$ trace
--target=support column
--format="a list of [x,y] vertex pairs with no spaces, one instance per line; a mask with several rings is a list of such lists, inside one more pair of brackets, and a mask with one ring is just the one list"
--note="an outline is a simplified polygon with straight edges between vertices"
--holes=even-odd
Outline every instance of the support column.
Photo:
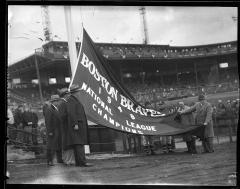
[[126,134],[125,133],[121,133],[122,137],[122,139],[124,151],[125,152],[127,153],[127,149],[126,138]]

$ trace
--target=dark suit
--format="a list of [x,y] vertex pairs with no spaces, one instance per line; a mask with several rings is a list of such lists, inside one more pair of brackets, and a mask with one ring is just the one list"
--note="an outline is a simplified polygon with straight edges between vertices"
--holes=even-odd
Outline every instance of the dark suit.
[[28,111],[24,111],[23,114],[23,127],[24,131],[27,131],[24,134],[24,143],[26,143],[30,144],[32,140],[32,134],[31,136],[32,130],[33,119],[32,116],[32,112]]
[[64,150],[71,149],[71,147],[74,151],[75,159],[77,167],[79,165],[87,164],[86,163],[84,148],[84,145],[89,144],[89,137],[87,120],[83,106],[73,94],[66,96],[62,101],[62,102],[59,107],[59,112],[62,120],[63,132],[64,133],[63,138],[63,148]]
[[43,107],[43,114],[45,118],[45,122],[47,133],[46,131],[47,137],[47,156],[48,162],[52,162],[55,151],[56,151],[57,155],[57,160],[58,162],[62,162],[62,144],[61,137],[62,139],[61,132],[61,121],[60,119],[57,111],[59,110],[57,108],[53,103],[49,102],[47,103],[45,103]]
[[[23,113],[18,109],[17,109],[14,114],[14,118],[15,124],[17,129],[22,130],[23,130]],[[19,142],[23,142],[23,136],[24,136],[22,132],[17,132],[17,141]]]
[[33,124],[32,125],[32,131],[34,135],[32,135],[32,140],[34,145],[37,145],[38,144],[37,137],[38,132],[37,131],[38,121],[38,117],[36,113],[35,112],[31,112],[31,119]]

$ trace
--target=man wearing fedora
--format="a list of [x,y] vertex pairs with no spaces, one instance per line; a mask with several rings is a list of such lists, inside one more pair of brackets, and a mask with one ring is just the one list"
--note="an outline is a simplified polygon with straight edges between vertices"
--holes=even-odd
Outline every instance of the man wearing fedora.
[[202,141],[202,143],[204,150],[205,153],[210,153],[214,152],[213,146],[213,142],[214,132],[213,127],[212,114],[213,110],[211,105],[206,100],[204,95],[202,94],[200,94],[198,98],[199,99],[199,103],[197,103],[188,109],[186,110],[180,111],[180,114],[184,114],[194,112],[195,110],[196,114],[196,118],[195,118],[197,126],[198,125],[204,125],[205,129],[204,130],[204,135]]
[[45,103],[43,106],[43,114],[45,118],[45,123],[47,131],[47,162],[49,166],[52,166],[53,164],[53,158],[56,151],[57,161],[59,163],[63,163],[62,158],[62,146],[61,125],[61,121],[58,114],[58,109],[57,107],[59,99],[59,95],[52,95],[50,100],[45,102]]
[[84,144],[85,145],[89,144],[89,137],[87,120],[84,109],[83,105],[80,102],[77,97],[77,93],[79,92],[80,88],[78,85],[73,84],[69,89],[69,93],[63,90],[60,96],[63,96],[61,103],[59,106],[59,113],[62,121],[63,131],[64,132],[63,139],[63,149],[65,150],[72,149],[74,153],[75,162],[75,166],[91,166],[91,164],[86,163]]

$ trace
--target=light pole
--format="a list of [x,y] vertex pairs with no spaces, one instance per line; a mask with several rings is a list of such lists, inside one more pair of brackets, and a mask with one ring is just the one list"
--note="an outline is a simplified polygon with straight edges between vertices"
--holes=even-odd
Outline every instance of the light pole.
[[111,42],[111,43],[115,43],[113,42],[116,41],[116,38],[114,38]]
[[128,45],[130,42],[131,41],[134,39],[132,37],[127,43]]
[[198,95],[199,95],[199,91],[198,80],[197,68],[197,64],[198,63],[194,62],[194,66],[195,78],[197,90]]
[[39,69],[38,65],[37,56],[36,50],[38,49],[35,49],[34,52],[34,59],[36,70],[38,82],[39,90],[40,99],[42,104],[43,104],[43,99],[42,92],[41,81]]

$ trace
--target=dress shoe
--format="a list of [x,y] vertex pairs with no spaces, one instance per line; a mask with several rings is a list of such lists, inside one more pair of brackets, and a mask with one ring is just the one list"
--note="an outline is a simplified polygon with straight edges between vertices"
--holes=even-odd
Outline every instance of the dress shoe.
[[211,151],[204,151],[201,153],[213,153],[214,151],[215,150]]
[[93,164],[87,163],[83,164],[77,164],[74,166],[81,167],[89,167],[93,166]]
[[49,166],[54,166],[53,162],[52,161],[48,161],[47,164]]
[[82,166],[86,167],[90,167],[94,165],[90,163],[86,163]]
[[58,160],[57,163],[64,163],[63,160]]
[[195,150],[191,151],[192,154],[197,154],[199,153]]
[[156,155],[156,154],[152,149],[150,153],[152,155]]

